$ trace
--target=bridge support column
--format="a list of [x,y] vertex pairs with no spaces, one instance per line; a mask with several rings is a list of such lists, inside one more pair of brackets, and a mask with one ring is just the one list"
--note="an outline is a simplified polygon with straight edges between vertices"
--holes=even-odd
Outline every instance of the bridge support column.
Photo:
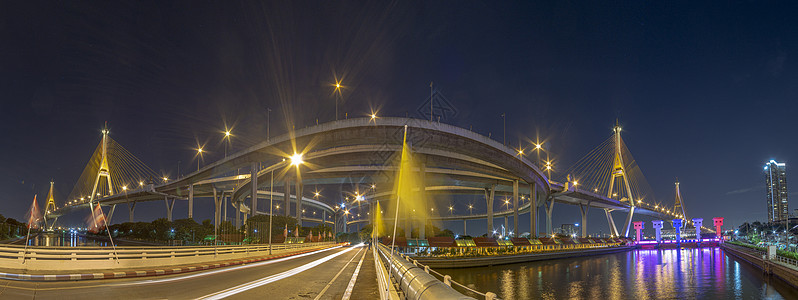
[[215,230],[218,230],[220,224],[221,214],[221,208],[222,196],[224,195],[217,195],[217,191],[214,187],[213,191],[214,205],[215,203],[214,210],[214,226]]
[[257,213],[258,191],[258,178],[257,178],[259,163],[255,162],[257,163],[252,163],[251,168],[251,173],[250,177],[251,185],[251,206],[250,215],[254,217]]
[[[348,233],[348,226],[347,221],[348,223],[348,217],[347,219],[348,214],[343,214],[343,231],[344,233]],[[409,236],[409,233],[408,234]]]
[[630,228],[631,226],[632,219],[634,214],[635,206],[631,206],[625,222],[624,225],[624,237],[628,237]]
[[467,235],[467,223],[466,219],[463,219],[463,235]]
[[546,228],[547,232],[546,233],[550,235],[553,234],[552,221],[552,214],[555,201],[554,198],[549,196],[547,200],[546,201],[546,206],[545,210],[546,216]]
[[605,213],[608,221],[609,229],[610,227],[610,232],[613,237],[618,237],[618,231],[613,219],[611,213],[612,210],[608,209],[605,209]]
[[537,223],[538,210],[538,206],[539,200],[538,202],[537,184],[533,182],[530,186],[530,237],[537,237],[538,232]]
[[[109,225],[111,224],[112,217],[114,213],[116,205],[117,204],[113,204],[110,209],[106,220],[106,224]],[[54,225],[54,222],[53,223]]]
[[[188,207],[188,217],[189,219],[193,219],[193,212],[194,192],[194,186],[190,184],[189,188]],[[170,220],[171,222],[171,217]]]
[[170,203],[169,198],[165,196],[164,200],[166,205],[167,213],[167,220],[171,222],[173,218],[172,218],[175,199],[172,199]]
[[654,230],[655,228],[655,234],[656,240],[658,247],[661,242],[661,230],[663,225],[662,222],[664,221],[660,220],[655,220],[653,221],[652,222]]
[[224,192],[222,192],[222,198],[223,202],[222,207],[223,205],[223,221],[226,222],[227,220],[227,205],[228,201],[226,195],[225,197]]
[[509,216],[505,215],[504,218],[504,224],[505,222],[504,228],[505,232],[501,234],[505,237],[509,234],[506,234],[510,231],[509,228]]
[[127,203],[129,210],[129,222],[134,222],[134,211],[136,203],[137,202],[129,202]]
[[494,230],[494,226],[493,222],[494,220],[493,205],[495,193],[495,185],[492,185],[490,188],[485,190],[485,193],[487,205],[487,236],[492,238]]
[[290,216],[290,207],[291,185],[290,178],[286,175],[285,180],[284,205],[285,207],[284,215],[287,217]]
[[586,238],[588,237],[587,230],[587,218],[590,205],[589,201],[588,203],[589,204],[585,205],[580,204],[579,206],[581,214],[582,220],[580,225],[581,227],[581,237]]
[[304,186],[301,180],[301,179],[298,178],[296,184],[296,213],[297,223],[300,227],[304,226],[302,224],[303,214],[302,210],[303,210],[302,200],[303,196],[303,190]]
[[240,215],[241,205],[243,201],[243,198],[241,201],[237,201],[234,203],[235,211],[235,226],[236,228],[240,228],[241,224],[241,219]]
[[518,226],[519,222],[518,219],[519,215],[518,217],[519,190],[519,182],[518,180],[514,180],[513,185],[513,204],[514,208],[513,213],[513,217],[514,221],[513,225],[513,237],[518,237],[519,235],[519,231],[520,231]]

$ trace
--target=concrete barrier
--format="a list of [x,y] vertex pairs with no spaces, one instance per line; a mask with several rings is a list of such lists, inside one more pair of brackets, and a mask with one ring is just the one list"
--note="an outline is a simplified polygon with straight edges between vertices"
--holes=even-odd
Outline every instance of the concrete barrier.
[[390,268],[389,272],[399,285],[400,289],[404,294],[406,299],[474,299],[460,293],[452,288],[409,261],[395,254],[391,255],[390,251],[385,246],[379,245],[380,254],[388,261],[384,264]]
[[[117,270],[176,266],[190,264],[198,264],[229,260],[243,259],[269,255],[269,245],[221,246],[157,247],[117,247],[116,249],[104,247],[28,247],[26,251],[24,246],[5,245],[0,248],[0,269],[19,273],[62,272],[101,270]],[[321,243],[291,244],[273,244],[272,254],[277,255],[305,249],[323,248],[335,245],[335,242],[319,242]]]

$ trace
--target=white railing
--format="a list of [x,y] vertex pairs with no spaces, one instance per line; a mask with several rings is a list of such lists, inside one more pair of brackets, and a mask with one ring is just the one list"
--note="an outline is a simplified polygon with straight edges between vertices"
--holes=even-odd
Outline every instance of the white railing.
[[[397,252],[393,255],[398,257],[404,259],[406,263],[411,264],[420,269],[423,270],[422,275],[425,271],[428,275],[432,275],[435,280],[440,280],[447,286],[451,287],[455,285],[467,291],[484,298],[482,299],[491,300],[498,300],[499,298],[493,292],[480,292],[465,285],[457,282],[451,279],[451,276],[442,274],[433,270],[427,266],[420,263],[416,260],[414,260],[404,254]],[[378,243],[378,247],[383,256],[388,262],[385,263],[387,267],[391,261],[389,257],[391,254],[390,248]],[[405,283],[403,278],[395,278],[402,275],[395,274],[394,270],[389,270],[390,275],[394,277],[395,280],[400,281],[399,286],[409,285],[409,283]],[[437,299],[441,297],[423,295],[415,295],[426,299]],[[456,295],[448,294],[448,298],[455,299],[462,299]],[[457,293],[461,293],[459,291],[453,290]],[[437,275],[440,279],[433,276]],[[405,291],[406,294],[411,291]],[[414,279],[418,277],[415,275]],[[398,267],[394,266],[392,267],[396,268]]]
[[[221,246],[150,247],[118,247],[114,249],[110,247],[29,247],[9,245],[0,246],[0,268],[16,270],[37,270],[46,271],[127,269],[131,268],[152,267],[165,267],[184,264],[208,263],[222,260],[241,259],[269,255],[269,245]],[[333,246],[336,242],[321,242],[319,243],[280,244],[272,244],[271,254],[282,254],[306,249]]]
[[[767,251],[766,250],[747,247],[729,243],[725,243],[726,246],[732,246],[737,249],[744,252],[755,253],[758,255],[756,256],[761,258],[766,259],[767,255]],[[793,259],[779,255],[778,254],[770,261],[775,261],[779,262],[798,268],[798,260]]]

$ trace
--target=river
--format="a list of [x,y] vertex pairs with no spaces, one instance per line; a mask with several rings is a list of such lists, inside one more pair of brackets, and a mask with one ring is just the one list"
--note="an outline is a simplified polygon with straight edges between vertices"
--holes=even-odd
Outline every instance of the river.
[[[94,238],[86,236],[77,233],[66,231],[68,232],[57,233],[45,233],[31,234],[28,244],[30,246],[68,247],[89,246],[106,247],[110,247],[111,245],[107,240]],[[129,242],[115,240],[117,246],[133,246],[138,244],[129,243]],[[25,238],[13,242],[10,244],[21,245],[25,244]]]
[[503,299],[658,299],[798,299],[798,290],[776,278],[768,278],[762,275],[762,271],[745,262],[727,254],[719,248],[638,250],[612,254],[487,267],[437,270],[442,273],[451,275],[453,280],[463,283],[478,291],[491,291]]

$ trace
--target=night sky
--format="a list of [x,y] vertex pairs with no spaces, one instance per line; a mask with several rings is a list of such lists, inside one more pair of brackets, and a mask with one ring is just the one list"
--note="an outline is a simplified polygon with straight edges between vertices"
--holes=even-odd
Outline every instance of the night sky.
[[[194,156],[197,144],[207,145],[206,163],[223,157],[222,130],[234,128],[233,151],[266,140],[267,109],[271,109],[271,135],[335,119],[331,83],[340,78],[345,87],[340,115],[364,116],[375,110],[382,116],[415,116],[429,93],[430,80],[449,101],[457,114],[442,120],[501,140],[503,112],[506,116],[508,143],[514,146],[539,134],[561,170],[573,163],[610,136],[616,117],[624,128],[624,138],[660,202],[673,205],[673,181],[678,176],[689,217],[726,217],[727,226],[767,218],[763,166],[770,158],[787,164],[790,179],[798,145],[794,132],[798,127],[798,24],[795,3],[774,4],[769,2],[654,3],[637,1],[612,5],[563,1],[518,4],[457,1],[340,2],[336,1],[249,3],[191,1],[179,3],[118,3],[73,1],[29,3],[6,2],[0,10],[0,119],[4,136],[0,152],[0,214],[21,220],[35,193],[43,206],[50,179],[56,181],[56,200],[64,201],[100,139],[100,129],[107,120],[114,139],[155,170],[175,176],[179,160],[182,168],[197,168]],[[165,215],[162,202],[137,206],[137,220],[151,220]],[[555,224],[579,222],[578,208],[562,205],[555,208]],[[604,215],[593,209],[590,223],[607,233]],[[211,218],[211,204],[199,204],[194,213],[201,218]],[[177,207],[176,218],[184,218],[185,208]],[[123,210],[114,221],[128,219]],[[796,198],[797,187],[791,189],[790,198]],[[798,208],[793,199],[789,210]]]

